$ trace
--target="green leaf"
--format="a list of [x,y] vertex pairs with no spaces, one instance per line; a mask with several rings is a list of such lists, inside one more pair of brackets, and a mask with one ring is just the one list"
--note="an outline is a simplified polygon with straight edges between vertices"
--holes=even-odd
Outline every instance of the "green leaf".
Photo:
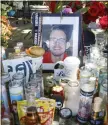
[[79,12],[83,14],[87,12],[89,9],[89,7],[84,7],[86,8],[82,8],[79,10],[75,12]]
[[59,13],[62,9],[63,4],[62,1],[59,1],[56,6],[55,11],[57,13]]

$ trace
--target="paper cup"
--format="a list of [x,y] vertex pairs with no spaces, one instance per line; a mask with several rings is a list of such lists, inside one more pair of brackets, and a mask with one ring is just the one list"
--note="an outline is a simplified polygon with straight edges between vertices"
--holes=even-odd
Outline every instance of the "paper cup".
[[65,68],[65,76],[71,78],[73,80],[77,80],[77,72],[79,68],[80,61],[77,57],[73,57],[71,56],[66,58],[65,58],[64,62]]

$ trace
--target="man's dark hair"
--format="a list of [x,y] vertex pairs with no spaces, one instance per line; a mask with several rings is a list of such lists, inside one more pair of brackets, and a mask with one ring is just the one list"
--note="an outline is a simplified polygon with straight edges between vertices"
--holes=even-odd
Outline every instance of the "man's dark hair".
[[73,25],[52,25],[51,30],[51,31],[56,30],[62,30],[66,35],[66,39],[67,37],[66,41],[69,41],[72,35]]

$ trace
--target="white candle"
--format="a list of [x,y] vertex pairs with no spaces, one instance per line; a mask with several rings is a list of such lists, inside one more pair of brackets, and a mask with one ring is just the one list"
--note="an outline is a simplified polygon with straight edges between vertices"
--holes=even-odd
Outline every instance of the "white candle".
[[[65,86],[66,88],[65,87],[66,92],[65,90],[65,96],[67,99],[65,101],[65,107],[66,107],[72,110],[72,114],[73,116],[77,115],[79,106],[80,96],[80,90],[79,83],[77,82],[78,83],[74,82],[70,85],[72,86]],[[76,85],[77,83],[77,87]]]

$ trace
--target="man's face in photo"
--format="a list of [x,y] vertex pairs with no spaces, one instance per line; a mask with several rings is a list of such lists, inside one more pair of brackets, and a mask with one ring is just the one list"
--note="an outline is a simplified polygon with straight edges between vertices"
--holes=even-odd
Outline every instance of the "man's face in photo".
[[57,29],[53,31],[52,31],[50,35],[50,39],[49,46],[51,53],[55,56],[60,56],[65,52],[66,48],[66,34],[61,30]]

